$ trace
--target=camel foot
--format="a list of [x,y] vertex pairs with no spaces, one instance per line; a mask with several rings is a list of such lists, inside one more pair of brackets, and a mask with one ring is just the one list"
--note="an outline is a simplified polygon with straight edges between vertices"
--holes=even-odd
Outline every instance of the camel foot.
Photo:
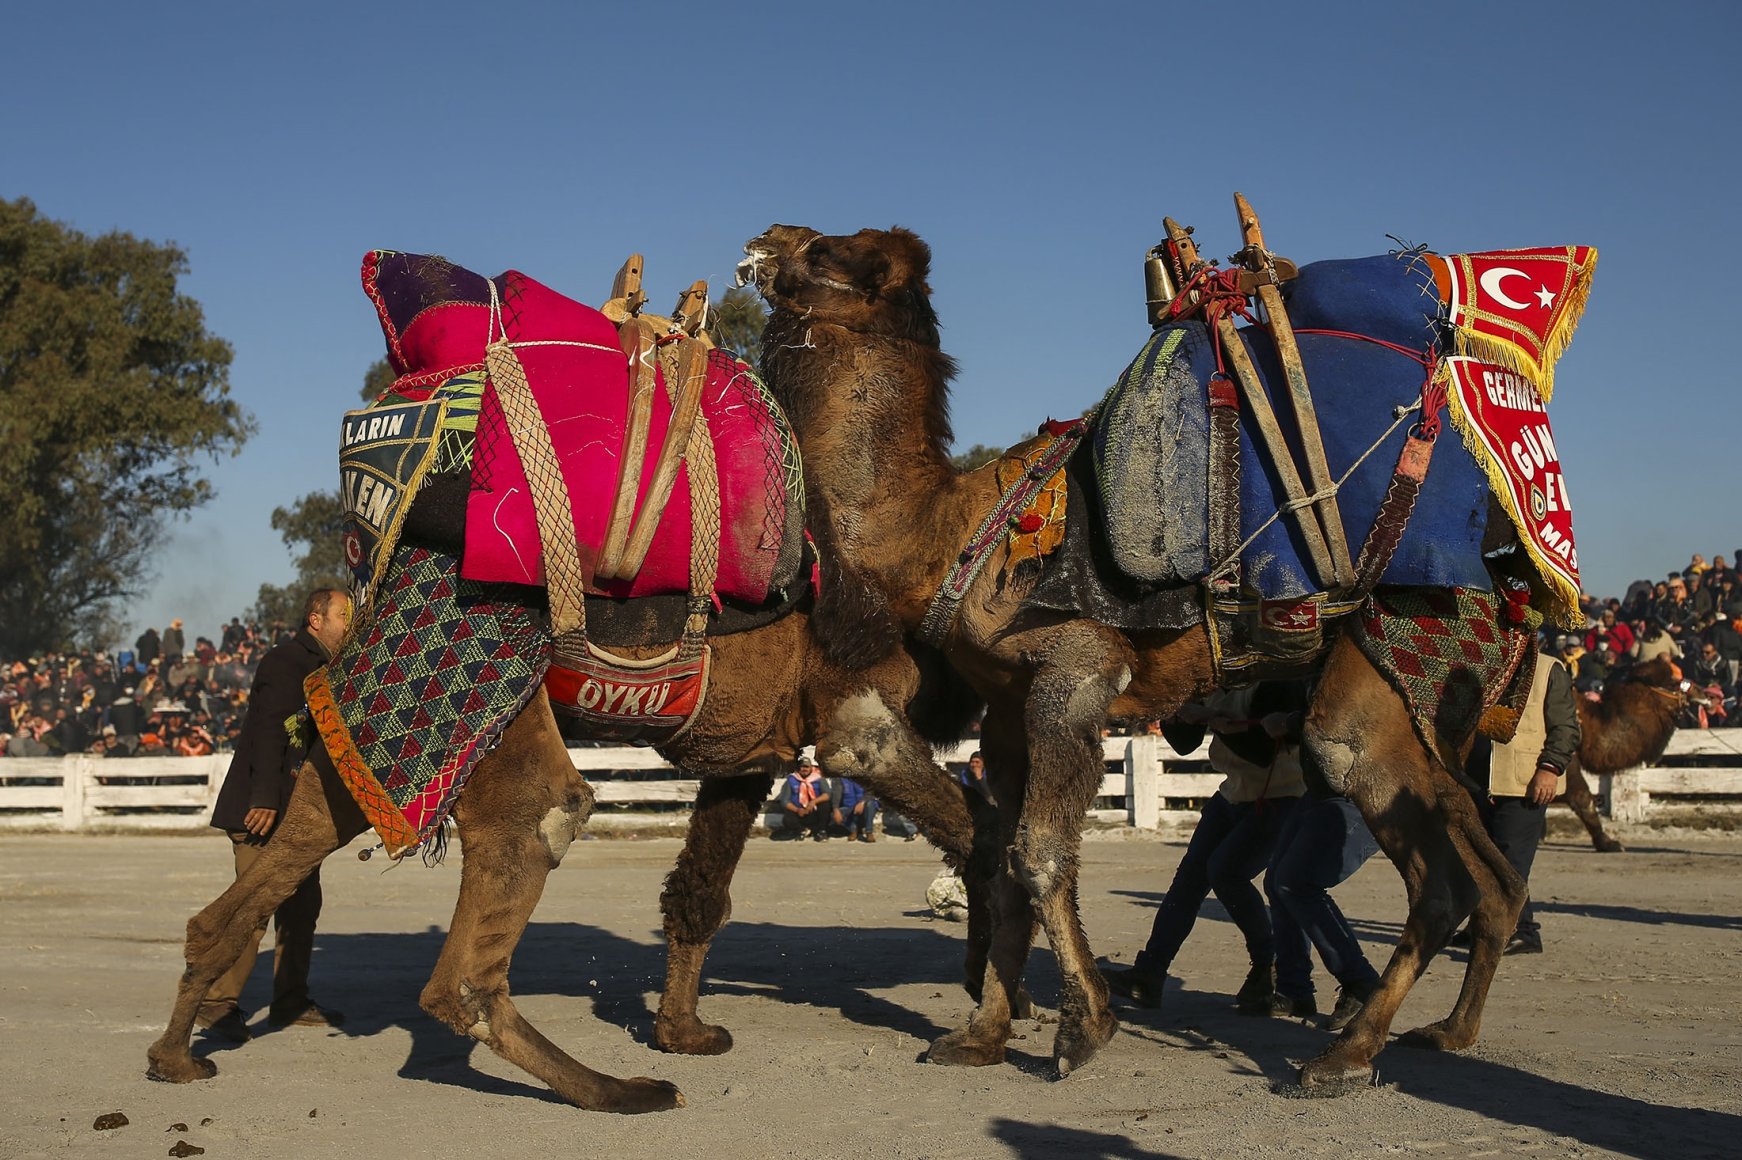
[[686,1106],[686,1100],[674,1083],[646,1077],[635,1077],[617,1081],[614,1095],[599,1106],[597,1110],[621,1114],[639,1114],[670,1110]]
[[1301,1094],[1316,1096],[1339,1096],[1373,1084],[1376,1075],[1370,1061],[1339,1058],[1334,1048],[1301,1067],[1298,1077]]
[[1597,852],[1607,853],[1624,852],[1625,848],[1622,842],[1611,837],[1604,836],[1600,838],[1593,839],[1594,846]]
[[1458,1051],[1468,1047],[1474,1042],[1475,1036],[1467,1032],[1457,1030],[1452,1027],[1449,1020],[1443,1020],[1407,1032],[1399,1037],[1399,1043],[1406,1046],[1427,1050]]
[[1100,1018],[1091,1017],[1073,1025],[1061,1025],[1054,1042],[1054,1063],[1056,1078],[1062,1079],[1087,1062],[1114,1037],[1119,1027],[1117,1018],[1109,1011],[1103,1011]]
[[1036,1006],[1025,986],[1018,988],[1015,998],[1011,1006],[1011,1019],[1029,1020],[1036,1017]]
[[705,1023],[697,1019],[678,1020],[658,1017],[655,1028],[655,1042],[660,1049],[669,1053],[702,1056],[721,1055],[730,1051],[735,1043],[731,1034],[725,1027]]
[[147,1078],[154,1081],[172,1083],[187,1083],[213,1078],[217,1073],[217,1066],[211,1059],[195,1057],[189,1052],[184,1050],[178,1054],[159,1054],[155,1051],[148,1053],[149,1065],[146,1074]]
[[941,1065],[970,1067],[993,1066],[1004,1062],[1006,1049],[1002,1042],[989,1043],[971,1038],[969,1030],[957,1030],[949,1033],[934,1041],[926,1057],[928,1062]]

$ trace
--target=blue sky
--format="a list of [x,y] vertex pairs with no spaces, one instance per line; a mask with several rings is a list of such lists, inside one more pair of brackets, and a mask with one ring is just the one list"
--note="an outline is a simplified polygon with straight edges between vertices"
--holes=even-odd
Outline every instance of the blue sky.
[[1742,546],[1735,494],[1742,410],[1727,344],[1742,88],[1733,58],[1742,7],[1726,3],[1294,4],[649,4],[644,7],[567,4],[102,4],[7,5],[0,48],[0,197],[31,197],[45,214],[91,233],[117,228],[184,246],[210,329],[235,344],[232,390],[262,426],[240,457],[212,466],[218,499],[176,527],[133,628],[179,616],[206,633],[250,603],[260,581],[286,581],[291,558],[267,523],[272,507],[335,482],[337,422],[383,343],[356,273],[370,247],[436,252],[488,274],[512,267],[595,304],[628,251],[643,251],[656,307],[698,276],[724,290],[743,241],[778,221],[838,232],[901,223],[930,241],[945,346],[962,363],[953,406],[959,445],[1014,442],[1049,415],[1075,415],[1104,391],[1146,338],[1139,263],[1167,214],[1193,225],[1211,255],[1238,247],[1229,191],[1241,189],[1261,212],[1269,244],[1298,261],[1383,252],[1389,232],[1444,252],[1577,242],[1601,248],[1592,304],[1560,370],[1551,414],[1566,465],[1587,589],[1617,595],[1629,579]]

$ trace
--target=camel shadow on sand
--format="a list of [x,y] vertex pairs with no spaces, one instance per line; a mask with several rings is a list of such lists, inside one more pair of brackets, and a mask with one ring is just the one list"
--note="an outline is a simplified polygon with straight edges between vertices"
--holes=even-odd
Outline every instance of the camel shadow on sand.
[[[854,1024],[891,1030],[928,1042],[952,1028],[873,992],[908,984],[928,984],[966,1011],[969,1004],[960,984],[963,947],[960,929],[942,923],[886,927],[811,927],[734,921],[719,933],[710,952],[701,993],[703,1018],[723,1016],[707,1006],[712,997],[757,996],[785,1006],[835,1010]],[[478,1042],[458,1035],[422,1011],[417,1002],[445,941],[446,930],[433,926],[416,933],[318,933],[312,976],[316,1000],[345,1012],[345,1025],[330,1034],[365,1038],[396,1027],[409,1033],[413,1043],[397,1075],[486,1093],[525,1096],[556,1104],[562,1101],[542,1086],[487,1074],[471,1065]],[[665,949],[657,930],[642,942],[581,923],[532,922],[514,952],[509,984],[514,997],[562,996],[584,1001],[571,1015],[627,1029],[636,1041],[651,1047],[655,1006],[664,983]],[[1055,1006],[1056,968],[1050,952],[1036,947],[1031,964],[1035,1001]],[[245,1011],[262,1009],[270,991],[270,954],[264,954],[242,998]],[[245,1047],[196,1036],[194,1053],[204,1056]],[[1012,1049],[1011,1062],[1030,1071],[1050,1067],[1050,1055],[1027,1057]],[[255,1034],[312,1034],[304,1029],[277,1031],[260,1019],[250,1026]],[[565,1045],[586,1062],[584,1042]],[[1050,1033],[1037,1043],[1037,1052],[1050,1047]],[[560,1029],[551,1029],[559,1043],[569,1037]]]
[[[1377,1060],[1379,1090],[1363,1090],[1343,1098],[1382,1099],[1395,1094],[1476,1114],[1505,1125],[1531,1128],[1627,1156],[1717,1157],[1735,1154],[1726,1144],[1742,1134],[1742,1115],[1663,1103],[1589,1088],[1543,1076],[1503,1060],[1504,1052],[1479,1046],[1463,1054],[1422,1051],[1401,1044],[1394,1038]],[[1170,988],[1165,1013],[1119,1008],[1123,1032],[1156,1043],[1159,1049],[1207,1052],[1226,1057],[1231,1074],[1267,1077],[1280,1098],[1302,1096],[1295,1082],[1297,1065],[1316,1055],[1329,1041],[1329,1032],[1301,1021],[1240,1016],[1233,1011],[1231,996]]]

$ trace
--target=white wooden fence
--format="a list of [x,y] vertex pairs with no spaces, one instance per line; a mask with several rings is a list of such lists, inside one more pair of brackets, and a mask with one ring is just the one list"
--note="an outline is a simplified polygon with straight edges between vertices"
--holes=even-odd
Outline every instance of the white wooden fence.
[[[0,758],[0,830],[187,829],[204,826],[229,763],[229,754],[195,758]],[[1678,731],[1660,765],[1602,777],[1595,789],[1604,797],[1609,815],[1620,822],[1649,822],[1666,806],[1691,803],[1742,810],[1742,730],[1698,731]],[[1222,778],[1208,769],[1207,746],[1181,756],[1155,736],[1106,738],[1103,752],[1108,765],[1093,820],[1148,828],[1191,819]],[[639,814],[639,820],[682,820],[681,807],[695,800],[699,782],[682,778],[650,749],[630,747],[571,748],[576,767],[592,781],[599,803],[611,812],[597,819],[637,820],[637,815],[618,812],[624,807],[664,808],[665,815]],[[940,755],[946,762],[965,762],[975,746],[970,741]],[[624,780],[611,774],[640,774],[646,779]]]

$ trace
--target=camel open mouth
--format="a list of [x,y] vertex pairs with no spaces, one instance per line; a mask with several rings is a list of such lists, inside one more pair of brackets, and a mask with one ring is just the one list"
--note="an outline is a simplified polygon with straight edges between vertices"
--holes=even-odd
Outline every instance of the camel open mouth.
[[747,285],[754,285],[758,292],[765,292],[772,280],[775,271],[773,251],[757,247],[756,243],[752,242],[745,247],[746,257],[739,262],[735,269],[734,285],[741,288]]

